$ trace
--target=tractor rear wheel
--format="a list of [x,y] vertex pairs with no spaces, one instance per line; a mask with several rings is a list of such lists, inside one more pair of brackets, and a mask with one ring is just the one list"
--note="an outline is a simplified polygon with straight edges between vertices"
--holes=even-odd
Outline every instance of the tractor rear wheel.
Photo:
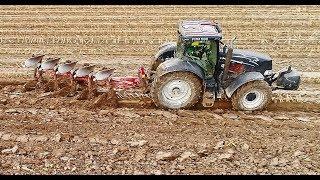
[[239,88],[236,91],[232,96],[231,99],[234,109],[239,110],[248,111],[261,110],[265,108],[269,103],[271,99],[271,88],[266,81],[253,81],[247,83],[243,85]]
[[152,84],[151,91],[152,98],[156,106],[167,109],[167,108],[172,109],[177,109],[181,108],[185,109],[194,106],[201,98],[203,93],[202,82],[197,76],[192,73],[188,72],[172,72],[159,77],[155,78]]

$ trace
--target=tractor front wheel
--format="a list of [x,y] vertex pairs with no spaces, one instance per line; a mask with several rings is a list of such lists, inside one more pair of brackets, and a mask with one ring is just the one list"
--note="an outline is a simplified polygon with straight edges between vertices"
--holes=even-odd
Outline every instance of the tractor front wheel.
[[233,107],[237,110],[250,111],[259,110],[263,109],[267,106],[271,99],[271,87],[264,81],[253,81],[247,83],[243,85],[239,88],[236,91],[232,96],[231,99]]
[[201,98],[203,92],[202,83],[200,79],[195,75],[189,72],[172,72],[159,77],[156,77],[152,84],[151,92],[154,103],[159,107],[167,109],[167,108],[172,109],[177,109],[181,108],[185,109],[194,106]]

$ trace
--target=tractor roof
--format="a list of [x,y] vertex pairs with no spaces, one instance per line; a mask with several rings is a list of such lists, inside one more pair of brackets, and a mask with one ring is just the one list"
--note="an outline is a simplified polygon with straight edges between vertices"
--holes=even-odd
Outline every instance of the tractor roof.
[[180,22],[179,27],[179,31],[183,38],[189,39],[196,38],[207,38],[213,40],[218,40],[222,39],[222,35],[221,32],[217,26],[217,24],[211,21],[205,20],[198,20],[194,21],[184,21]]

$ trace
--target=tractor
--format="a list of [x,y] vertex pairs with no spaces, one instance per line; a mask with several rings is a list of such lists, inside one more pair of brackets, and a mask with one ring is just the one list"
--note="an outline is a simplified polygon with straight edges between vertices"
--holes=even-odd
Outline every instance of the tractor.
[[[227,100],[231,101],[233,108],[237,110],[249,111],[260,110],[265,108],[271,100],[272,91],[276,89],[297,90],[300,84],[300,74],[290,66],[281,70],[280,72],[274,73],[272,69],[272,60],[269,55],[247,50],[236,49],[233,46],[235,38],[227,45],[222,42],[222,30],[218,23],[206,20],[181,21],[178,26],[177,42],[169,42],[160,46],[159,50],[151,60],[150,68],[147,70],[143,67],[138,68],[138,76],[116,77],[112,76],[115,69],[103,68],[97,72],[94,72],[94,65],[85,64],[79,68],[75,67],[76,62],[66,62],[62,64],[57,64],[59,59],[50,58],[46,61],[42,61],[43,55],[34,56],[26,61],[24,66],[35,68],[33,84],[38,84],[43,81],[42,75],[45,71],[54,72],[53,77],[54,81],[46,80],[45,82],[52,82],[49,89],[59,92],[67,86],[70,92],[66,94],[76,95],[78,90],[83,90],[78,95],[79,99],[92,99],[98,97],[93,103],[100,104],[110,104],[114,105],[122,99],[127,98],[144,100],[151,99],[157,107],[167,109],[185,109],[200,105],[207,107],[211,107],[219,100]],[[58,79],[63,77],[69,81],[69,85],[58,83]]]
[[[171,42],[161,45],[158,52],[151,61],[151,92],[153,101],[158,107],[175,109],[182,108],[190,108],[200,101],[204,107],[212,107],[214,103],[217,99],[226,99],[231,100],[234,109],[247,111],[260,110],[266,107],[270,101],[272,90],[279,89],[294,90],[298,89],[300,82],[300,74],[290,66],[277,73],[272,72],[272,60],[269,55],[247,50],[235,49],[233,45],[235,38],[226,46],[222,41],[222,30],[218,23],[205,20],[198,20],[196,21],[183,21],[179,23],[177,42]],[[276,82],[275,86],[271,85]]]

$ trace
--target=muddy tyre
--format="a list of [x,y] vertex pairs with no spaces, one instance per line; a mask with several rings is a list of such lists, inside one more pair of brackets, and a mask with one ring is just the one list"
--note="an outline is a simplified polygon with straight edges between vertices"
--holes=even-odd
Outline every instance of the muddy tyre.
[[169,73],[159,77],[156,77],[152,84],[151,91],[152,98],[156,106],[161,108],[168,109],[181,109],[179,108],[185,109],[189,108],[193,106],[201,99],[203,92],[202,83],[200,79],[195,75],[189,72],[172,72],[174,73]]
[[253,81],[245,84],[238,88],[231,98],[232,104],[234,109],[238,110],[247,111],[261,110],[265,108],[269,103],[271,99],[271,87],[264,81]]

